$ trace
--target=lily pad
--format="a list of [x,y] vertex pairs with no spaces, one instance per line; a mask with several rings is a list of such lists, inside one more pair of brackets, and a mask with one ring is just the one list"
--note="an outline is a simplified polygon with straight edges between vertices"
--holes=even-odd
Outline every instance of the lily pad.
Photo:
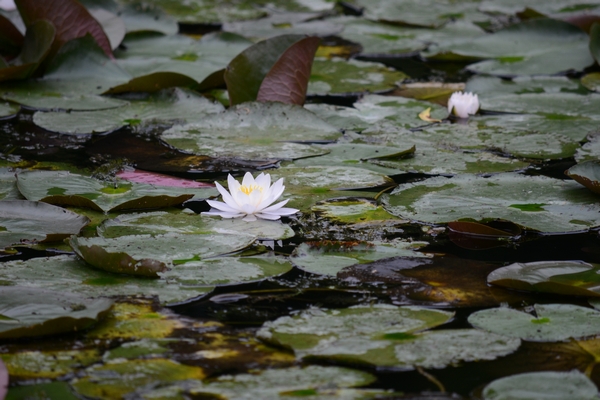
[[540,261],[527,263],[516,263],[497,269],[488,275],[488,283],[521,290],[579,296],[600,297],[600,284],[599,266],[579,261]]
[[162,91],[144,101],[133,101],[121,107],[106,110],[85,112],[86,111],[58,112],[36,112],[32,118],[35,124],[49,131],[72,134],[110,132],[122,128],[123,126],[165,122],[180,124],[199,120],[207,115],[224,111],[223,106],[219,103],[215,103],[192,92],[176,88],[176,89]]
[[286,189],[283,198],[289,198],[290,202],[286,205],[302,210],[308,210],[318,201],[346,196],[363,196],[374,197],[377,192],[360,192],[373,188],[381,189],[395,185],[389,177],[362,168],[350,167],[309,166],[305,167],[288,166],[272,171],[272,180],[283,178]]
[[290,226],[277,221],[258,220],[251,223],[237,219],[228,219],[212,218],[184,212],[156,212],[122,215],[115,219],[108,220],[98,227],[99,235],[106,238],[116,238],[129,235],[158,234],[172,233],[202,235],[237,235],[252,236],[258,239],[280,240],[294,237],[294,232]]
[[313,273],[331,275],[335,275],[344,268],[352,265],[369,263],[380,259],[400,256],[427,257],[427,255],[413,251],[426,243],[420,242],[408,242],[397,240],[388,243],[384,242],[364,242],[356,241],[352,242],[334,241],[322,241],[315,242],[305,242],[296,247],[291,257],[291,261],[302,269]]
[[375,377],[367,372],[344,368],[328,366],[314,366],[301,367],[293,367],[282,369],[267,369],[258,374],[224,375],[209,383],[197,385],[189,391],[194,395],[217,395],[221,397],[249,400],[258,398],[267,400],[284,398],[290,396],[315,396],[321,399],[370,399],[383,393],[375,390],[371,393],[373,397],[369,395],[370,390],[363,391],[359,390],[354,391],[346,388],[365,386],[374,381]]
[[577,151],[575,158],[577,162],[582,163],[588,161],[596,161],[600,160],[600,134],[593,133],[587,136],[588,141],[580,148]]
[[55,292],[43,289],[13,286],[1,286],[0,291],[0,329],[0,338],[18,338],[51,335],[82,330],[92,325],[108,311],[114,302],[109,299],[89,299],[66,292]]
[[0,103],[0,118],[10,118],[15,116],[19,111],[20,107],[14,103],[4,102],[5,103]]
[[368,92],[372,93],[389,91],[394,88],[409,76],[402,72],[389,68],[382,64],[378,63],[354,60],[332,59],[324,59],[318,58],[314,60],[310,79],[308,87],[308,95],[341,95]]
[[67,42],[58,53],[43,78],[4,84],[0,96],[5,100],[9,100],[27,107],[40,110],[60,109],[69,110],[91,110],[112,108],[121,106],[128,103],[122,100],[102,97],[98,95],[113,86],[129,81],[132,77],[108,58],[91,37],[87,36]]
[[[412,369],[416,367],[439,368],[465,361],[474,361],[494,358],[514,352],[520,346],[520,340],[470,329],[436,331],[419,333],[418,331],[441,324],[451,317],[450,313],[415,307],[403,307],[381,306],[367,307],[357,306],[342,310],[309,310],[295,317],[283,317],[265,324],[258,333],[259,337],[269,342],[292,348],[298,357],[356,364],[407,369]],[[446,350],[431,352],[432,346]],[[363,322],[354,323],[353,319],[358,319]]]
[[217,157],[230,157],[246,159],[295,159],[323,154],[324,150],[308,145],[315,143],[332,141],[340,136],[340,131],[299,106],[276,103],[244,103],[229,109],[224,113],[208,116],[199,122],[171,128],[162,134],[162,139],[173,146],[186,151]]
[[[14,381],[23,380],[29,380],[54,379],[73,372],[75,369],[87,366],[101,360],[101,356],[96,348],[89,349],[83,348],[75,350],[52,350],[46,351],[32,350],[10,353],[5,352],[0,356],[5,362],[12,378]],[[41,341],[38,337],[37,341]]]
[[122,360],[108,364],[90,367],[85,372],[84,376],[75,379],[71,384],[78,394],[88,397],[100,397],[121,398],[127,394],[133,392],[138,388],[159,383],[164,384],[180,380],[197,380],[205,378],[205,373],[201,367],[184,365],[174,361],[160,358],[158,359]]
[[384,208],[392,214],[401,217],[435,223],[442,223],[468,218],[480,221],[491,219],[504,219],[528,228],[546,232],[555,232],[579,230],[600,224],[599,210],[596,206],[596,196],[572,181],[564,181],[540,176],[536,177],[506,173],[487,178],[465,175],[448,178],[438,177],[417,183],[402,184],[384,199]]
[[586,187],[592,191],[600,194],[600,162],[588,161],[575,165],[565,172],[565,174]]
[[487,385],[483,390],[483,400],[523,400],[535,398],[565,398],[581,400],[590,400],[598,398],[598,390],[593,382],[586,375],[576,370],[566,372],[557,372],[553,371],[535,372],[513,375],[495,380]]
[[502,76],[543,75],[551,75],[572,70],[580,71],[593,64],[594,60],[589,51],[587,34],[575,26],[566,22],[549,19],[539,18],[515,24],[491,34],[486,34],[472,40],[436,48],[437,53],[451,53],[464,57],[487,59],[493,59],[470,65],[468,69],[474,72]]
[[444,311],[414,307],[400,307],[385,305],[375,305],[371,306],[356,306],[339,310],[332,310],[310,309],[294,317],[282,317],[274,321],[265,323],[257,334],[260,339],[293,349],[297,356],[304,356],[316,348],[325,347],[338,339],[359,337],[379,341],[388,338],[398,337],[443,324],[453,317],[453,313]]
[[99,211],[110,212],[135,209],[153,209],[179,205],[195,196],[206,198],[217,193],[215,188],[198,189],[165,187],[160,187],[117,180],[113,183],[103,182],[90,177],[63,171],[43,171],[26,171],[18,174],[18,187],[25,197],[29,199],[59,205],[67,205],[90,208]]
[[266,256],[250,257],[227,257],[204,260],[190,260],[172,267],[171,270],[161,273],[162,279],[152,279],[115,274],[90,267],[75,256],[59,256],[47,258],[35,258],[30,260],[5,262],[0,273],[0,278],[5,284],[29,286],[34,282],[36,287],[59,291],[68,291],[87,296],[115,296],[132,295],[157,296],[162,304],[182,301],[212,290],[215,285],[258,280],[289,271],[293,265],[283,257]]
[[197,261],[241,250],[247,247],[255,241],[256,237],[244,234],[234,235],[219,235],[215,234],[195,235],[168,233],[167,234],[124,236],[112,239],[108,238],[93,238],[71,237],[70,244],[78,255],[88,263],[100,269],[112,272],[159,278],[159,273],[167,271],[171,266],[185,263],[189,261]]
[[[431,368],[444,368],[448,366],[455,366],[465,362],[492,360],[515,352],[521,344],[521,340],[472,329],[448,329],[437,331],[430,331],[417,334],[400,334],[396,337],[392,336],[387,340],[368,340],[364,337],[350,338],[345,338],[320,346],[309,352],[312,359],[349,363],[358,363],[370,366],[399,368],[403,370],[412,369],[416,367]],[[439,349],[432,353],[431,348]]]
[[78,234],[82,228],[90,222],[88,218],[67,210],[48,204],[40,202],[23,200],[2,200],[0,206],[0,248],[25,242],[53,242],[60,241],[73,234]]
[[256,41],[289,34],[300,35],[324,37],[331,36],[338,34],[343,30],[343,26],[336,23],[328,18],[324,19],[320,18],[322,14],[313,12],[297,12],[293,13],[289,12],[274,12],[267,17],[256,20],[252,20],[229,22],[224,24],[222,29],[227,32],[233,32],[244,36]]
[[59,381],[48,383],[42,383],[11,388],[6,398],[8,400],[16,400],[26,398],[45,398],[53,400],[63,399],[66,400],[78,400],[68,383]]
[[426,1],[412,0],[399,3],[391,3],[384,0],[374,1],[368,1],[360,0],[357,3],[365,8],[365,14],[368,19],[381,21],[399,25],[404,25],[422,27],[430,27],[434,28],[439,27],[451,19],[472,18],[483,20],[487,19],[484,15],[478,12],[477,7],[477,3],[467,2],[456,3],[450,0],[438,1],[430,0]]
[[469,316],[468,320],[474,327],[510,337],[520,338],[524,340],[542,342],[562,341],[571,338],[575,339],[600,334],[600,312],[590,308],[567,304],[536,304],[532,314],[505,307],[477,311]]

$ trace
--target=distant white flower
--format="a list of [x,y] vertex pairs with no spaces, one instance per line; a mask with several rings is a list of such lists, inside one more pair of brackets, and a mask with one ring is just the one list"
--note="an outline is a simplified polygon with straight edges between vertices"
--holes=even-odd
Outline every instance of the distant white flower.
[[0,0],[0,8],[6,11],[11,11],[16,9],[16,6],[14,0]]
[[451,96],[448,102],[448,111],[456,116],[460,118],[467,118],[471,115],[476,114],[480,106],[479,101],[477,95],[470,92],[454,92]]
[[228,182],[229,192],[217,182],[215,182],[218,190],[222,196],[224,202],[209,200],[206,202],[213,208],[208,212],[203,212],[202,215],[209,215],[220,216],[223,218],[233,218],[244,217],[243,221],[254,221],[258,218],[272,220],[276,220],[283,216],[292,215],[300,210],[282,207],[289,201],[287,200],[271,205],[275,201],[281,196],[284,190],[283,182],[283,178],[280,179],[271,186],[271,179],[270,174],[260,173],[255,179],[248,171],[245,175],[241,184],[228,174]]

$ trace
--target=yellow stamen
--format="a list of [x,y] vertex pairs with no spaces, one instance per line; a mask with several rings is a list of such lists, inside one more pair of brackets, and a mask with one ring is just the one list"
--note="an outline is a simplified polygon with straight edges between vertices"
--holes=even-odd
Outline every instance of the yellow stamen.
[[244,186],[240,186],[240,192],[241,190],[244,194],[249,195],[255,190],[258,189],[261,193],[263,190],[263,188],[262,187],[258,185],[254,185],[248,186],[242,185]]

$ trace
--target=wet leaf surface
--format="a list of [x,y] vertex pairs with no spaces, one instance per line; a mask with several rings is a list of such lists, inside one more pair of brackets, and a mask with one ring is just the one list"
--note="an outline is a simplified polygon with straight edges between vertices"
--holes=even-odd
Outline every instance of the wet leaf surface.
[[46,291],[42,289],[15,286],[0,288],[0,298],[2,306],[0,310],[0,338],[17,338],[53,335],[85,329],[103,317],[113,304],[112,300],[103,298],[95,299],[87,299],[71,293]]

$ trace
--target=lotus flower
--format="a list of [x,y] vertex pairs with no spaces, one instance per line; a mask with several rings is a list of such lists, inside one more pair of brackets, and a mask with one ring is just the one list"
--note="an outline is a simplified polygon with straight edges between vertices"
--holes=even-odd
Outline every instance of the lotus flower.
[[275,201],[281,196],[284,190],[283,181],[283,177],[272,185],[270,174],[260,173],[255,179],[248,171],[245,175],[241,184],[228,174],[228,191],[217,182],[215,182],[218,190],[222,196],[224,202],[209,200],[206,202],[212,207],[210,211],[201,213],[205,215],[221,216],[223,218],[233,218],[244,217],[243,221],[254,221],[258,218],[272,220],[276,220],[283,216],[292,215],[300,210],[282,207],[289,201],[287,200],[271,205]]
[[476,114],[480,107],[478,97],[477,95],[470,92],[454,92],[451,96],[448,102],[448,111],[456,116],[460,118],[467,118],[471,115]]

